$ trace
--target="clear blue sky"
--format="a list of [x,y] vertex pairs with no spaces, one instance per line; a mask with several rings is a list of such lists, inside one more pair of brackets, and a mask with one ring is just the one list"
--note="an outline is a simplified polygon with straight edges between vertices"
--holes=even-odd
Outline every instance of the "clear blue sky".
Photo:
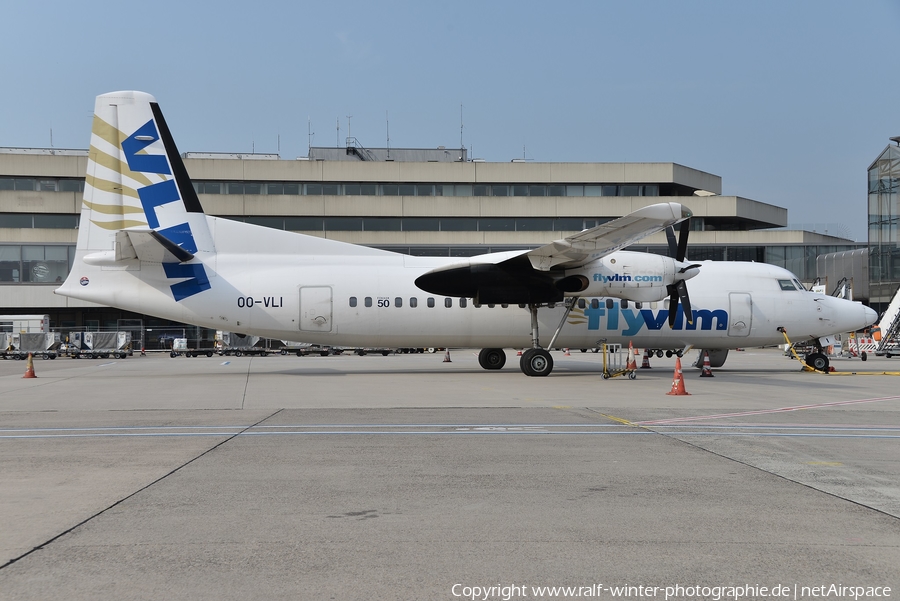
[[718,1],[450,2],[235,2],[231,1],[7,2],[0,39],[0,146],[47,147],[69,148],[87,147],[94,96],[109,91],[135,88],[157,96],[181,151],[276,152],[278,141],[283,159],[306,155],[308,118],[315,133],[313,146],[334,146],[338,118],[344,140],[349,114],[351,133],[369,148],[385,146],[387,112],[392,147],[459,147],[461,104],[463,108],[463,143],[485,160],[675,162],[723,177],[723,192],[789,208],[790,223],[838,224],[849,237],[866,240],[866,168],[900,130],[900,3],[895,0],[842,1],[818,0],[735,2]]

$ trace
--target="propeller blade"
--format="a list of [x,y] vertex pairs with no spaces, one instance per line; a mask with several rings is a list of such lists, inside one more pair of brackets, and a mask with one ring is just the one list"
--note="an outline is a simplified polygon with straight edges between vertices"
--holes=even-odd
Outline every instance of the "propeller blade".
[[675,285],[678,296],[682,304],[686,320],[689,324],[693,324],[693,318],[690,301],[685,280],[679,280]]
[[[693,316],[685,279],[680,279],[667,287],[670,297],[668,321],[670,328],[674,328],[679,302],[683,305],[683,312],[688,323],[693,324]],[[674,227],[670,226],[666,228],[666,232],[669,254],[677,263],[683,263],[686,255],[687,245],[690,228],[690,220],[685,218],[681,223],[678,237],[676,242]],[[692,264],[680,268],[678,273],[683,274],[692,269],[700,267],[700,264]]]
[[669,256],[675,258],[677,254],[677,248],[678,248],[673,226],[669,226],[665,229],[666,237],[667,237]]
[[681,222],[678,242],[677,251],[674,257],[678,262],[684,261],[686,255],[687,245],[690,228],[690,219],[686,219]]
[[676,318],[679,300],[679,295],[675,285],[669,285],[668,287],[670,292],[668,322],[670,328],[674,328],[675,320]]

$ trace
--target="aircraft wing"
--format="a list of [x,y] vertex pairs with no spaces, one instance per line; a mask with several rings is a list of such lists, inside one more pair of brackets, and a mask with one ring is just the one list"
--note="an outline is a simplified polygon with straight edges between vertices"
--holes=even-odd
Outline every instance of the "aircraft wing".
[[540,271],[548,271],[554,267],[573,268],[578,267],[628,246],[647,236],[662,230],[691,216],[691,212],[679,203],[670,202],[651,205],[640,209],[618,219],[597,226],[530,251],[526,255],[534,268]]
[[577,268],[630,245],[645,237],[691,217],[691,212],[679,203],[669,202],[647,206],[622,217],[530,251],[519,251],[485,254],[434,269],[417,278],[416,285],[423,290],[446,296],[468,297],[487,303],[557,302],[563,298],[562,290],[557,284],[564,270]]

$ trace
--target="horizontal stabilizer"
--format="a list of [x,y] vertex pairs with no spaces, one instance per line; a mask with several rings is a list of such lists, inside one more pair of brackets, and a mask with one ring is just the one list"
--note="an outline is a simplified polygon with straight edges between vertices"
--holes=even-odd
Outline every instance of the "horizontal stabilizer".
[[192,260],[195,255],[164,236],[156,230],[121,230],[115,233],[115,251],[105,251],[88,254],[83,258],[86,263],[94,265],[112,265],[135,259],[145,262],[162,263],[182,263]]

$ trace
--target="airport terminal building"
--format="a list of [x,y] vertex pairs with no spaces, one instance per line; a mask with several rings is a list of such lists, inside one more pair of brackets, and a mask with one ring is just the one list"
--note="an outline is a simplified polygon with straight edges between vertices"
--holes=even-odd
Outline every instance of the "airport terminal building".
[[[468,159],[466,149],[364,149],[351,139],[345,148],[310,148],[308,157],[290,161],[271,154],[184,153],[184,161],[206,213],[221,217],[414,255],[470,256],[487,252],[533,248],[657,202],[676,200],[694,212],[688,258],[767,262],[787,268],[809,283],[816,277],[816,256],[865,246],[843,238],[806,231],[787,230],[787,209],[738,196],[723,196],[721,177],[674,163],[545,163],[529,161],[489,162]],[[159,320],[55,295],[53,289],[66,278],[73,260],[87,160],[87,150],[2,148],[0,158],[0,313],[49,314],[54,328],[114,329],[125,320],[142,320],[150,326]],[[665,235],[660,232],[630,250],[667,253]]]

